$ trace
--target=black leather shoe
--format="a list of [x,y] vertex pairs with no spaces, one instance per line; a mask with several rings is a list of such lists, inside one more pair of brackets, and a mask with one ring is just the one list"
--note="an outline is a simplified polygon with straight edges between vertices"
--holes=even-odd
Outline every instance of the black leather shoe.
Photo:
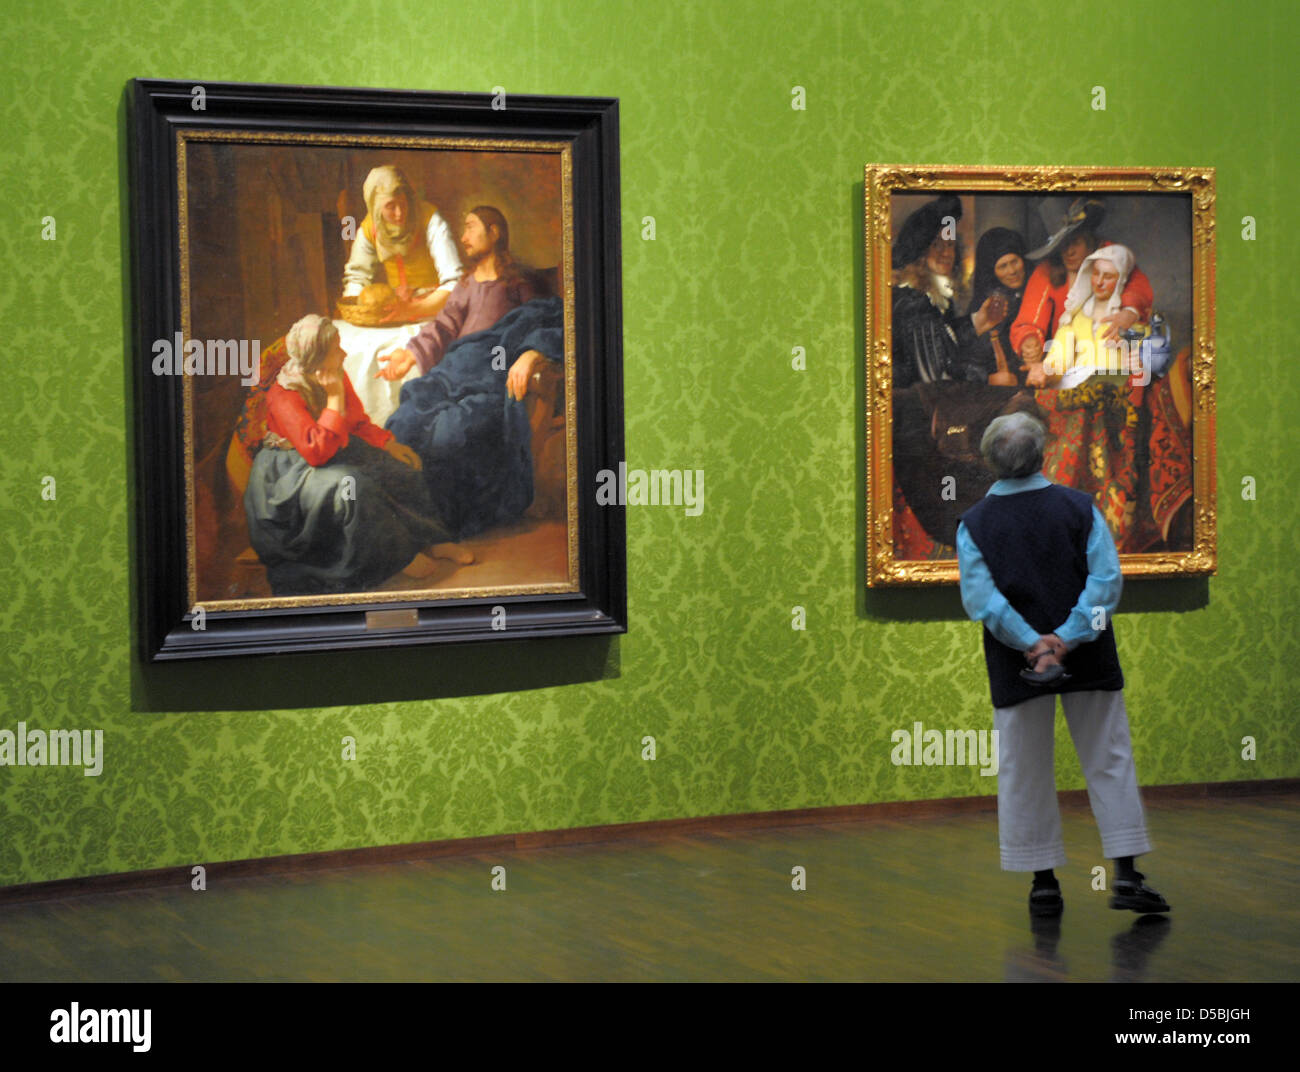
[[1055,886],[1036,886],[1032,888],[1029,897],[1029,908],[1031,916],[1040,917],[1052,917],[1061,915],[1063,911],[1063,899],[1060,892],[1059,885]]
[[1143,874],[1134,872],[1134,879],[1115,879],[1112,885],[1112,896],[1109,903],[1112,909],[1127,910],[1144,913],[1168,912],[1172,908],[1159,893],[1145,884]]

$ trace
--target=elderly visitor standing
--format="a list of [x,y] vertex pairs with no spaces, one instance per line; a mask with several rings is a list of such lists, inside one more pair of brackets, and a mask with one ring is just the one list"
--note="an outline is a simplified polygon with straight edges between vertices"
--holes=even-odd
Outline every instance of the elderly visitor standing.
[[1002,870],[1035,872],[1028,905],[1033,916],[1059,916],[1064,904],[1053,869],[1066,863],[1054,773],[1054,730],[1057,693],[1086,779],[1090,803],[1100,831],[1104,856],[1116,862],[1109,906],[1143,913],[1168,911],[1170,907],[1134,868],[1133,859],[1151,850],[1133,757],[1112,619],[1123,586],[1118,556],[1105,520],[1087,494],[1052,483],[1041,473],[1046,430],[1036,418],[1022,412],[992,420],[981,442],[981,452],[997,479],[981,501],[964,513],[957,534],[962,600],[969,617],[984,624],[984,648],[999,745],[998,818]]

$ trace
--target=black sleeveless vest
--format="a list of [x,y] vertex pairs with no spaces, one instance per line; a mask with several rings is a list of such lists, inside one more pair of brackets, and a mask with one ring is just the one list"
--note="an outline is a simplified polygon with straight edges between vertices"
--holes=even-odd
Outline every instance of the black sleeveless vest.
[[[1091,496],[1055,483],[1048,487],[1007,495],[988,495],[960,517],[984,559],[996,586],[1010,604],[1040,635],[1049,633],[1064,623],[1084,588],[1088,574],[1086,548],[1093,521]],[[995,707],[1009,707],[1041,694],[1092,690],[1113,691],[1125,687],[1110,621],[1095,641],[1079,645],[1062,659],[1070,680],[1045,687],[1025,682],[1018,673],[1029,666],[1022,652],[1000,643],[985,626],[983,639],[992,700]]]

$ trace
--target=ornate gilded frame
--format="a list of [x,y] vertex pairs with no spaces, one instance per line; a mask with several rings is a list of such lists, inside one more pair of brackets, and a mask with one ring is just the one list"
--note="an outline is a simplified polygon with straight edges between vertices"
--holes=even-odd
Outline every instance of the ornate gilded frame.
[[1193,426],[1194,532],[1191,551],[1121,554],[1121,565],[1125,577],[1213,575],[1217,567],[1217,534],[1215,462],[1215,170],[1211,168],[1003,167],[981,166],[866,165],[864,178],[866,419],[866,586],[870,587],[955,584],[960,578],[956,559],[900,559],[895,555],[894,532],[893,385],[891,196],[902,193],[1133,193],[1165,193],[1191,197],[1192,317],[1191,365]]

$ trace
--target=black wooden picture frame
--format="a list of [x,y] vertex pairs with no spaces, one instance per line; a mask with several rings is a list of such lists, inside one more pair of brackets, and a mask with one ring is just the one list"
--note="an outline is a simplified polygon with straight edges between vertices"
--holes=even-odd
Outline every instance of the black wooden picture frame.
[[[135,393],[135,529],[133,542],[139,651],[146,662],[208,657],[619,633],[626,632],[626,530],[623,506],[597,504],[600,471],[616,470],[624,456],[618,100],[607,98],[574,98],[150,80],[128,82],[132,333],[126,350]],[[179,158],[188,135],[239,139],[242,132],[309,138],[370,137],[411,145],[427,138],[565,145],[569,204],[564,225],[571,258],[566,325],[571,396],[567,402],[577,441],[569,456],[569,541],[577,562],[568,590],[446,595],[372,591],[347,594],[347,599],[276,600],[231,608],[194,600],[193,458],[188,456],[186,376],[154,374],[155,341],[174,338],[184,329],[183,303],[191,301],[181,253],[183,221]]]

